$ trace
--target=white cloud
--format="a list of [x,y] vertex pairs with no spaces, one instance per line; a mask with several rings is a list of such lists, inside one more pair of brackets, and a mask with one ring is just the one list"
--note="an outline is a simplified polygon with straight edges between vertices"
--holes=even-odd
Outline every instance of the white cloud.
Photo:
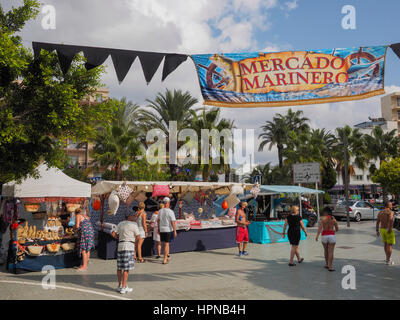
[[287,1],[285,4],[288,10],[292,10],[297,8],[298,4],[298,2],[297,4],[298,0],[295,0],[291,1]]

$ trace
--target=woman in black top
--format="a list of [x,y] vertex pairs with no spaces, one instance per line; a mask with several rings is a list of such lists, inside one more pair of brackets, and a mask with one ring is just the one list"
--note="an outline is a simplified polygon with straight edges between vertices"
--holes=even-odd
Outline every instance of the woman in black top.
[[293,262],[294,254],[298,258],[298,263],[302,263],[305,258],[300,258],[299,248],[299,244],[301,235],[301,228],[307,237],[307,232],[305,228],[301,217],[299,214],[299,207],[293,206],[291,210],[291,214],[289,214],[285,220],[285,223],[283,229],[282,238],[284,238],[287,225],[289,225],[288,233],[288,238],[291,245],[291,250],[290,255],[289,266],[296,266]]

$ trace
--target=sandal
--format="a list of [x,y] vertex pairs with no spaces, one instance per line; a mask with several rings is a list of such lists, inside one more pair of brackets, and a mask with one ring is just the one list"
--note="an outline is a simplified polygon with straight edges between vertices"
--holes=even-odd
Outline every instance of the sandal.
[[287,264],[290,266],[296,266],[296,264],[292,263]]
[[327,269],[331,272],[335,271],[335,269]]
[[304,260],[304,258],[301,258],[298,262],[299,264],[303,262]]
[[170,261],[166,261],[166,263],[164,260],[162,264],[168,264],[169,262]]
[[139,259],[138,262],[140,263],[144,263],[147,262],[143,259]]

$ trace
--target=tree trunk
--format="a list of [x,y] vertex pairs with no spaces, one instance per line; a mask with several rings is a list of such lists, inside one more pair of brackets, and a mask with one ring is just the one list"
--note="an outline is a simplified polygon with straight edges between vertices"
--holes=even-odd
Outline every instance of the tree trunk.
[[228,167],[225,172],[225,182],[229,182],[230,176],[230,165],[228,165]]
[[282,156],[283,146],[279,144],[277,145],[278,151],[279,167],[281,170],[283,166],[283,158]]
[[118,160],[115,167],[115,173],[116,181],[120,181],[121,179],[121,164]]

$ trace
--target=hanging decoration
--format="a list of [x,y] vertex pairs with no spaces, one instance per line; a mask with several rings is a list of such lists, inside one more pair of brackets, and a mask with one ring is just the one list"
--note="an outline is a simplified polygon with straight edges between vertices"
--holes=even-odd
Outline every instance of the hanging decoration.
[[83,46],[69,45],[38,42],[32,42],[35,60],[39,58],[42,49],[49,52],[56,51],[63,74],[67,73],[76,54],[83,52],[87,61],[85,65],[87,70],[97,67],[103,64],[110,55],[112,59],[119,83],[123,81],[137,56],[140,61],[146,82],[149,84],[164,58],[164,62],[162,74],[162,81],[164,81],[168,75],[178,68],[180,64],[187,60],[188,55],[172,53],[163,53],[139,51],[125,50],[106,48]]
[[[304,51],[233,53],[219,54],[196,54],[191,56],[196,68],[205,105],[212,105],[222,107],[268,107],[302,105],[363,99],[384,93],[384,71],[387,45]],[[32,42],[34,57],[38,60],[42,49],[50,52],[56,51],[62,71],[67,73],[75,55],[82,52],[87,61],[85,65],[87,70],[100,66],[111,56],[118,80],[121,84],[137,57],[140,62],[146,82],[150,83],[162,63],[162,82],[185,61],[189,55],[185,54],[152,52],[38,42]],[[400,42],[389,45],[400,59]]]
[[384,93],[384,71],[386,51],[386,46],[365,47],[308,51],[293,51],[268,53],[258,52],[235,54],[209,54],[191,55],[197,69],[201,89],[205,104],[223,107],[265,107],[288,106],[353,100],[367,98]]

